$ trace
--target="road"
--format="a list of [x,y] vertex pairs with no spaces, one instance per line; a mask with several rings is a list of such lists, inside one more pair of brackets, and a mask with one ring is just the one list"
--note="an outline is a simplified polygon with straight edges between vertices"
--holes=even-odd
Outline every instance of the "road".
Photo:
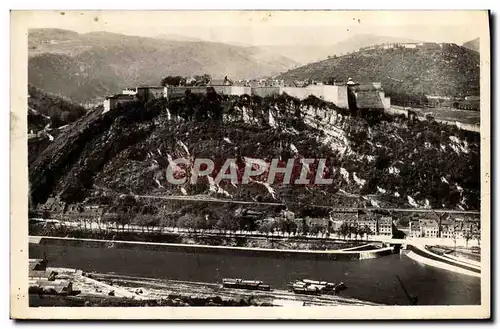
[[[429,209],[407,208],[387,208],[367,207],[363,208],[349,207],[345,207],[339,208],[331,206],[319,205],[308,205],[306,206],[319,208],[330,209],[335,212],[356,211],[373,211],[380,210],[392,212],[429,213],[465,214],[472,215],[480,215],[480,211],[472,211],[448,209]],[[220,199],[208,197],[196,196],[168,196],[146,195],[136,195],[136,197],[143,198],[158,199],[169,200],[199,202],[229,203],[236,204],[255,205],[281,207],[292,205],[302,205],[298,203],[261,202],[224,199]]]

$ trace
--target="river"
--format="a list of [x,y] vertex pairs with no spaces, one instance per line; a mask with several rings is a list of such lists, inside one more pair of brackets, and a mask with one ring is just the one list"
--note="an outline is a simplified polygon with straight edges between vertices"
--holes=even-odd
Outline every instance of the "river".
[[29,258],[41,258],[44,252],[49,260],[49,266],[77,268],[86,271],[177,280],[208,282],[218,282],[225,277],[235,277],[262,280],[277,288],[285,288],[288,282],[298,278],[306,278],[336,282],[344,281],[349,288],[342,292],[342,296],[386,304],[408,305],[408,300],[396,277],[399,276],[410,294],[418,296],[419,305],[480,305],[480,279],[424,265],[412,260],[403,254],[395,254],[374,259],[362,260],[338,261],[315,259],[269,257],[241,255],[237,252],[221,254],[185,252],[173,252],[108,248],[99,248],[30,244],[29,249]]

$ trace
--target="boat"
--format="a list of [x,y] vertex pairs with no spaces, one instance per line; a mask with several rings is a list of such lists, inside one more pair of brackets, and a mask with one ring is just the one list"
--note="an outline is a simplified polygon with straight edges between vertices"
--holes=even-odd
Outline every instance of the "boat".
[[253,280],[247,280],[236,278],[235,279],[231,278],[224,278],[223,280],[222,278],[223,287],[228,288],[242,289],[255,290],[260,290],[269,291],[270,289],[270,285],[264,284],[263,281]]
[[295,293],[308,294],[335,294],[338,292],[347,288],[344,282],[340,282],[339,284],[323,281],[312,280],[308,279],[302,279],[288,284],[289,290]]

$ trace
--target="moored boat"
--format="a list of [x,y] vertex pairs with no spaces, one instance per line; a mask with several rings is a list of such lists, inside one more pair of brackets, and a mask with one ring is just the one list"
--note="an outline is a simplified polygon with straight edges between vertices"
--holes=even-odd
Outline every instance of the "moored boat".
[[303,279],[301,280],[297,280],[293,282],[288,285],[290,291],[297,293],[314,294],[335,294],[339,291],[344,290],[347,288],[344,282],[340,282],[339,284],[323,281],[312,280],[308,279]]
[[247,280],[236,278],[237,279],[229,278],[224,278],[226,279],[222,279],[223,287],[228,288],[244,289],[255,290],[266,290],[266,291],[270,290],[270,285],[264,284],[263,281],[253,280]]

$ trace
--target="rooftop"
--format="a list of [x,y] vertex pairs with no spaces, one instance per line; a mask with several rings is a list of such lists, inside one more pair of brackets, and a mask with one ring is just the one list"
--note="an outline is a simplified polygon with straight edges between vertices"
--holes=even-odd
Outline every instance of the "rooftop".
[[132,100],[135,99],[135,96],[126,94],[115,94],[117,95],[112,95],[105,98],[108,99],[128,99]]

